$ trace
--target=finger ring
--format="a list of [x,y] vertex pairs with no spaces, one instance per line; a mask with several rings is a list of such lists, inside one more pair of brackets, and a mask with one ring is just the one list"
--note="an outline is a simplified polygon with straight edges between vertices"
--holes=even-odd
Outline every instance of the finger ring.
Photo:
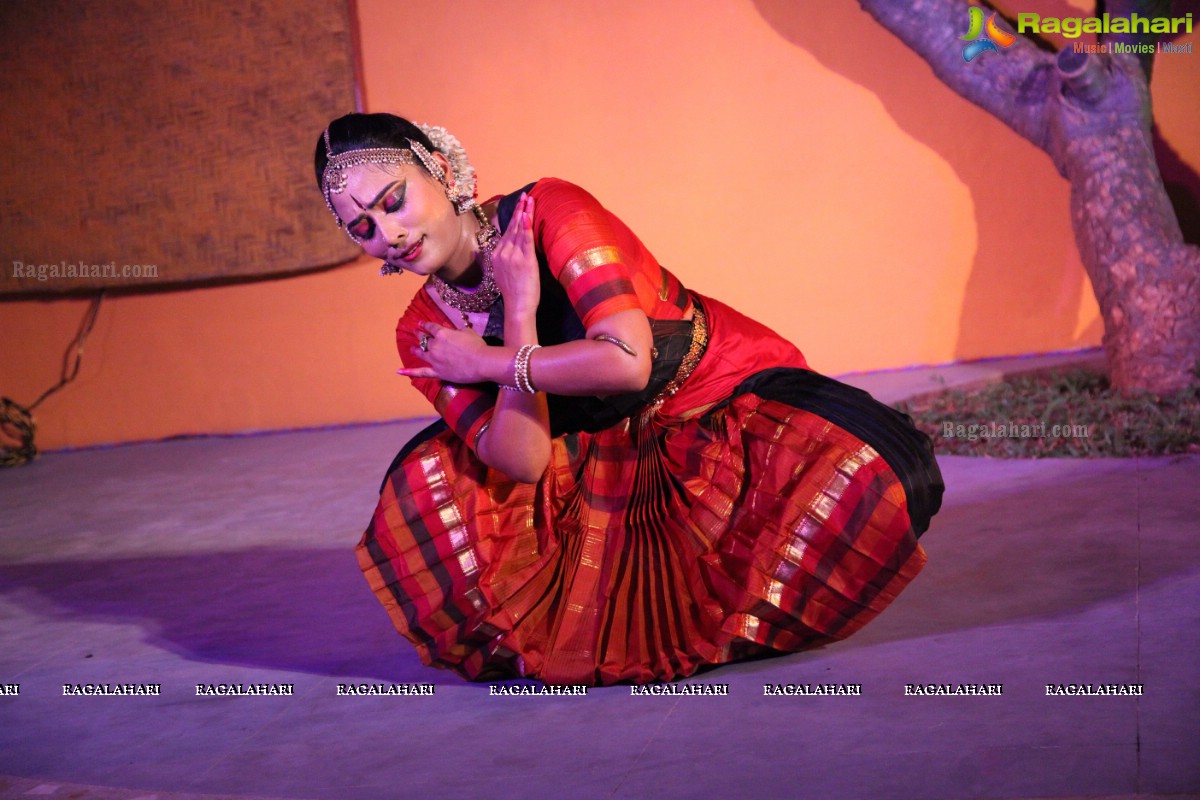
[[426,333],[422,333],[420,337],[419,344],[420,349],[424,352],[428,352],[428,347],[430,336]]

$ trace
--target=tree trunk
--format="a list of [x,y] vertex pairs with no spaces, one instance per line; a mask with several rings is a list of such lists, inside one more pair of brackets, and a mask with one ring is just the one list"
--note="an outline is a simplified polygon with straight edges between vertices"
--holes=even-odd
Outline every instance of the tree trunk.
[[[1070,44],[1054,56],[1019,34],[1011,46],[977,54],[968,64],[962,55],[969,16],[967,4],[956,0],[860,0],[865,10],[924,58],[943,82],[966,99],[982,107],[1048,154],[1059,171],[1071,184],[1071,212],[1077,247],[1096,294],[1104,323],[1104,346],[1112,384],[1123,392],[1142,390],[1163,394],[1188,386],[1200,361],[1200,249],[1185,243],[1154,158],[1148,79],[1154,56],[1117,53],[1076,53]],[[1164,15],[1162,2],[1110,2],[1107,11],[1116,18],[1137,11],[1142,17]],[[1135,43],[1154,40],[1125,35],[1107,40]]]

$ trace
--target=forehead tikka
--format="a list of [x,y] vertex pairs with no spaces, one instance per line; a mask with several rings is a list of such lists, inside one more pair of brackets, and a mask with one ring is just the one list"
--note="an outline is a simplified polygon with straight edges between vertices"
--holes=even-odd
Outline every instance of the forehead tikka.
[[326,128],[323,136],[326,150],[327,162],[322,175],[322,183],[323,193],[327,207],[341,228],[342,222],[332,205],[331,195],[343,193],[348,182],[347,171],[351,167],[369,164],[414,165],[418,158],[422,164],[443,186],[448,184],[444,171],[427,150],[420,143],[409,141],[410,148],[366,148],[346,151],[336,155],[332,154],[329,129]]

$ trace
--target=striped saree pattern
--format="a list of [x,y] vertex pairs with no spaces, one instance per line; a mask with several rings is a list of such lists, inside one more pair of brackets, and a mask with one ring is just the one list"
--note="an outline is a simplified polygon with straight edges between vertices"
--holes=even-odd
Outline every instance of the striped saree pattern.
[[371,527],[357,550],[361,568],[399,631],[415,645],[424,663],[449,668],[470,679],[533,676],[549,683],[600,684],[674,679],[693,674],[699,667],[770,652],[799,650],[847,637],[876,616],[920,570],[926,560],[908,519],[903,486],[871,447],[815,414],[748,393],[705,417],[667,426],[650,416],[594,434],[571,434],[554,440],[551,468],[537,485],[515,484],[480,463],[450,430],[423,443],[389,476]]

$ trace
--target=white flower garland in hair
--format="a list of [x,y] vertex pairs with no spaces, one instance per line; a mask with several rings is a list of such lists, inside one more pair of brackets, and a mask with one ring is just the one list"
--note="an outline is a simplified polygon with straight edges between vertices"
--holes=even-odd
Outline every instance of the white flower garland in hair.
[[469,160],[466,152],[460,141],[444,127],[417,123],[417,127],[425,133],[436,150],[442,153],[449,160],[454,177],[457,191],[461,196],[478,198],[476,171]]

